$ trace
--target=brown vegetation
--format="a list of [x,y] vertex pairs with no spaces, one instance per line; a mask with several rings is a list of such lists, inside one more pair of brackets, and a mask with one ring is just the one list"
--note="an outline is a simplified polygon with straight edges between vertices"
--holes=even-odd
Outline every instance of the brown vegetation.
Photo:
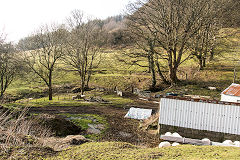
[[20,146],[41,146],[37,140],[37,138],[42,138],[50,136],[51,134],[50,130],[47,128],[38,124],[38,118],[34,118],[34,119],[27,117],[28,109],[25,108],[24,110],[20,112],[16,112],[8,110],[4,112],[1,113],[0,118],[0,142],[1,151],[7,151],[11,148],[9,147]]

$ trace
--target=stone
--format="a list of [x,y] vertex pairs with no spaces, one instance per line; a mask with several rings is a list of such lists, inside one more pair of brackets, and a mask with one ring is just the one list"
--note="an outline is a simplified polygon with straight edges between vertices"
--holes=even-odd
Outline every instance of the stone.
[[41,143],[43,146],[52,148],[55,151],[61,151],[66,149],[70,147],[71,146],[76,145],[80,145],[87,142],[90,142],[91,140],[85,138],[84,136],[80,135],[68,135],[67,137],[63,138],[52,137],[44,138],[40,138],[38,139],[39,143]]
[[83,136],[81,135],[70,135],[65,138],[63,140],[64,143],[69,143],[71,145],[79,145],[87,142],[90,141]]
[[89,99],[85,99],[85,101],[92,102],[105,103],[109,103],[109,101],[105,100],[98,96],[96,97],[90,97]]
[[87,125],[91,128],[99,129],[101,130],[105,129],[104,125],[102,124],[89,124]]
[[156,93],[155,98],[161,98],[162,95],[161,94],[157,94]]
[[123,137],[125,137],[129,138],[133,135],[130,133],[120,131],[119,134],[120,135]]
[[87,133],[92,134],[100,134],[102,132],[98,129],[92,128],[88,128],[87,131]]
[[85,95],[75,95],[77,96],[72,96],[72,100],[79,99],[81,99],[85,97]]
[[141,91],[137,88],[134,88],[133,91],[133,93],[138,95],[140,92]]
[[98,87],[94,89],[97,91],[104,92],[106,90],[104,89],[106,88]]
[[104,128],[106,127],[102,124],[99,124],[95,125],[95,128],[102,130],[106,129]]
[[140,96],[148,98],[151,98],[151,91],[142,91],[140,95]]
[[89,128],[87,129],[87,133],[92,134],[100,134],[101,132],[99,129],[95,128],[95,126],[91,124],[88,124]]

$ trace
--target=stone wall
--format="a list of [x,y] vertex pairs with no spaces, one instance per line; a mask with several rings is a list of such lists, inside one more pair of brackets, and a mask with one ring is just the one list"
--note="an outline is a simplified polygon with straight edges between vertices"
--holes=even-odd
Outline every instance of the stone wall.
[[165,134],[167,132],[172,132],[170,133],[177,132],[179,134],[183,137],[196,139],[200,139],[207,138],[211,140],[212,141],[219,142],[223,142],[225,140],[231,140],[233,141],[240,140],[240,135],[236,135],[223,133],[218,132],[206,131],[194,129],[179,127],[166,125],[160,124],[159,129],[159,134]]

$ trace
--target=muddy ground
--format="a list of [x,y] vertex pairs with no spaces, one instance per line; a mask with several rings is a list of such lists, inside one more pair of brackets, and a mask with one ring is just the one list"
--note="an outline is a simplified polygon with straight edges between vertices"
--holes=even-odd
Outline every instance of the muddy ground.
[[104,117],[108,120],[109,127],[102,137],[98,141],[117,141],[128,142],[135,145],[139,145],[147,147],[156,147],[160,142],[159,135],[153,135],[139,129],[139,120],[128,119],[124,118],[124,117],[128,110],[131,106],[142,108],[153,109],[154,112],[158,111],[159,105],[151,102],[140,100],[134,97],[134,103],[126,106],[122,108],[114,106],[103,106],[97,105],[73,107],[69,106],[61,107],[54,106],[56,107],[45,107],[31,108],[29,112],[36,113],[58,114],[62,113],[79,114],[96,114]]

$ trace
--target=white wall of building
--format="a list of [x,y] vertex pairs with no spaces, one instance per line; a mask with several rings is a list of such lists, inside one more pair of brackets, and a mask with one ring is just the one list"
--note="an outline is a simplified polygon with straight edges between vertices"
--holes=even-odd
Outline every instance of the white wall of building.
[[221,94],[221,101],[230,102],[235,102],[238,103],[236,102],[240,103],[240,97],[236,96],[227,95],[223,94]]
[[233,105],[217,104],[214,103],[198,102],[181,100],[165,98],[161,98],[160,104],[159,119],[159,124],[163,124],[173,126],[203,130],[240,135],[240,106]]

